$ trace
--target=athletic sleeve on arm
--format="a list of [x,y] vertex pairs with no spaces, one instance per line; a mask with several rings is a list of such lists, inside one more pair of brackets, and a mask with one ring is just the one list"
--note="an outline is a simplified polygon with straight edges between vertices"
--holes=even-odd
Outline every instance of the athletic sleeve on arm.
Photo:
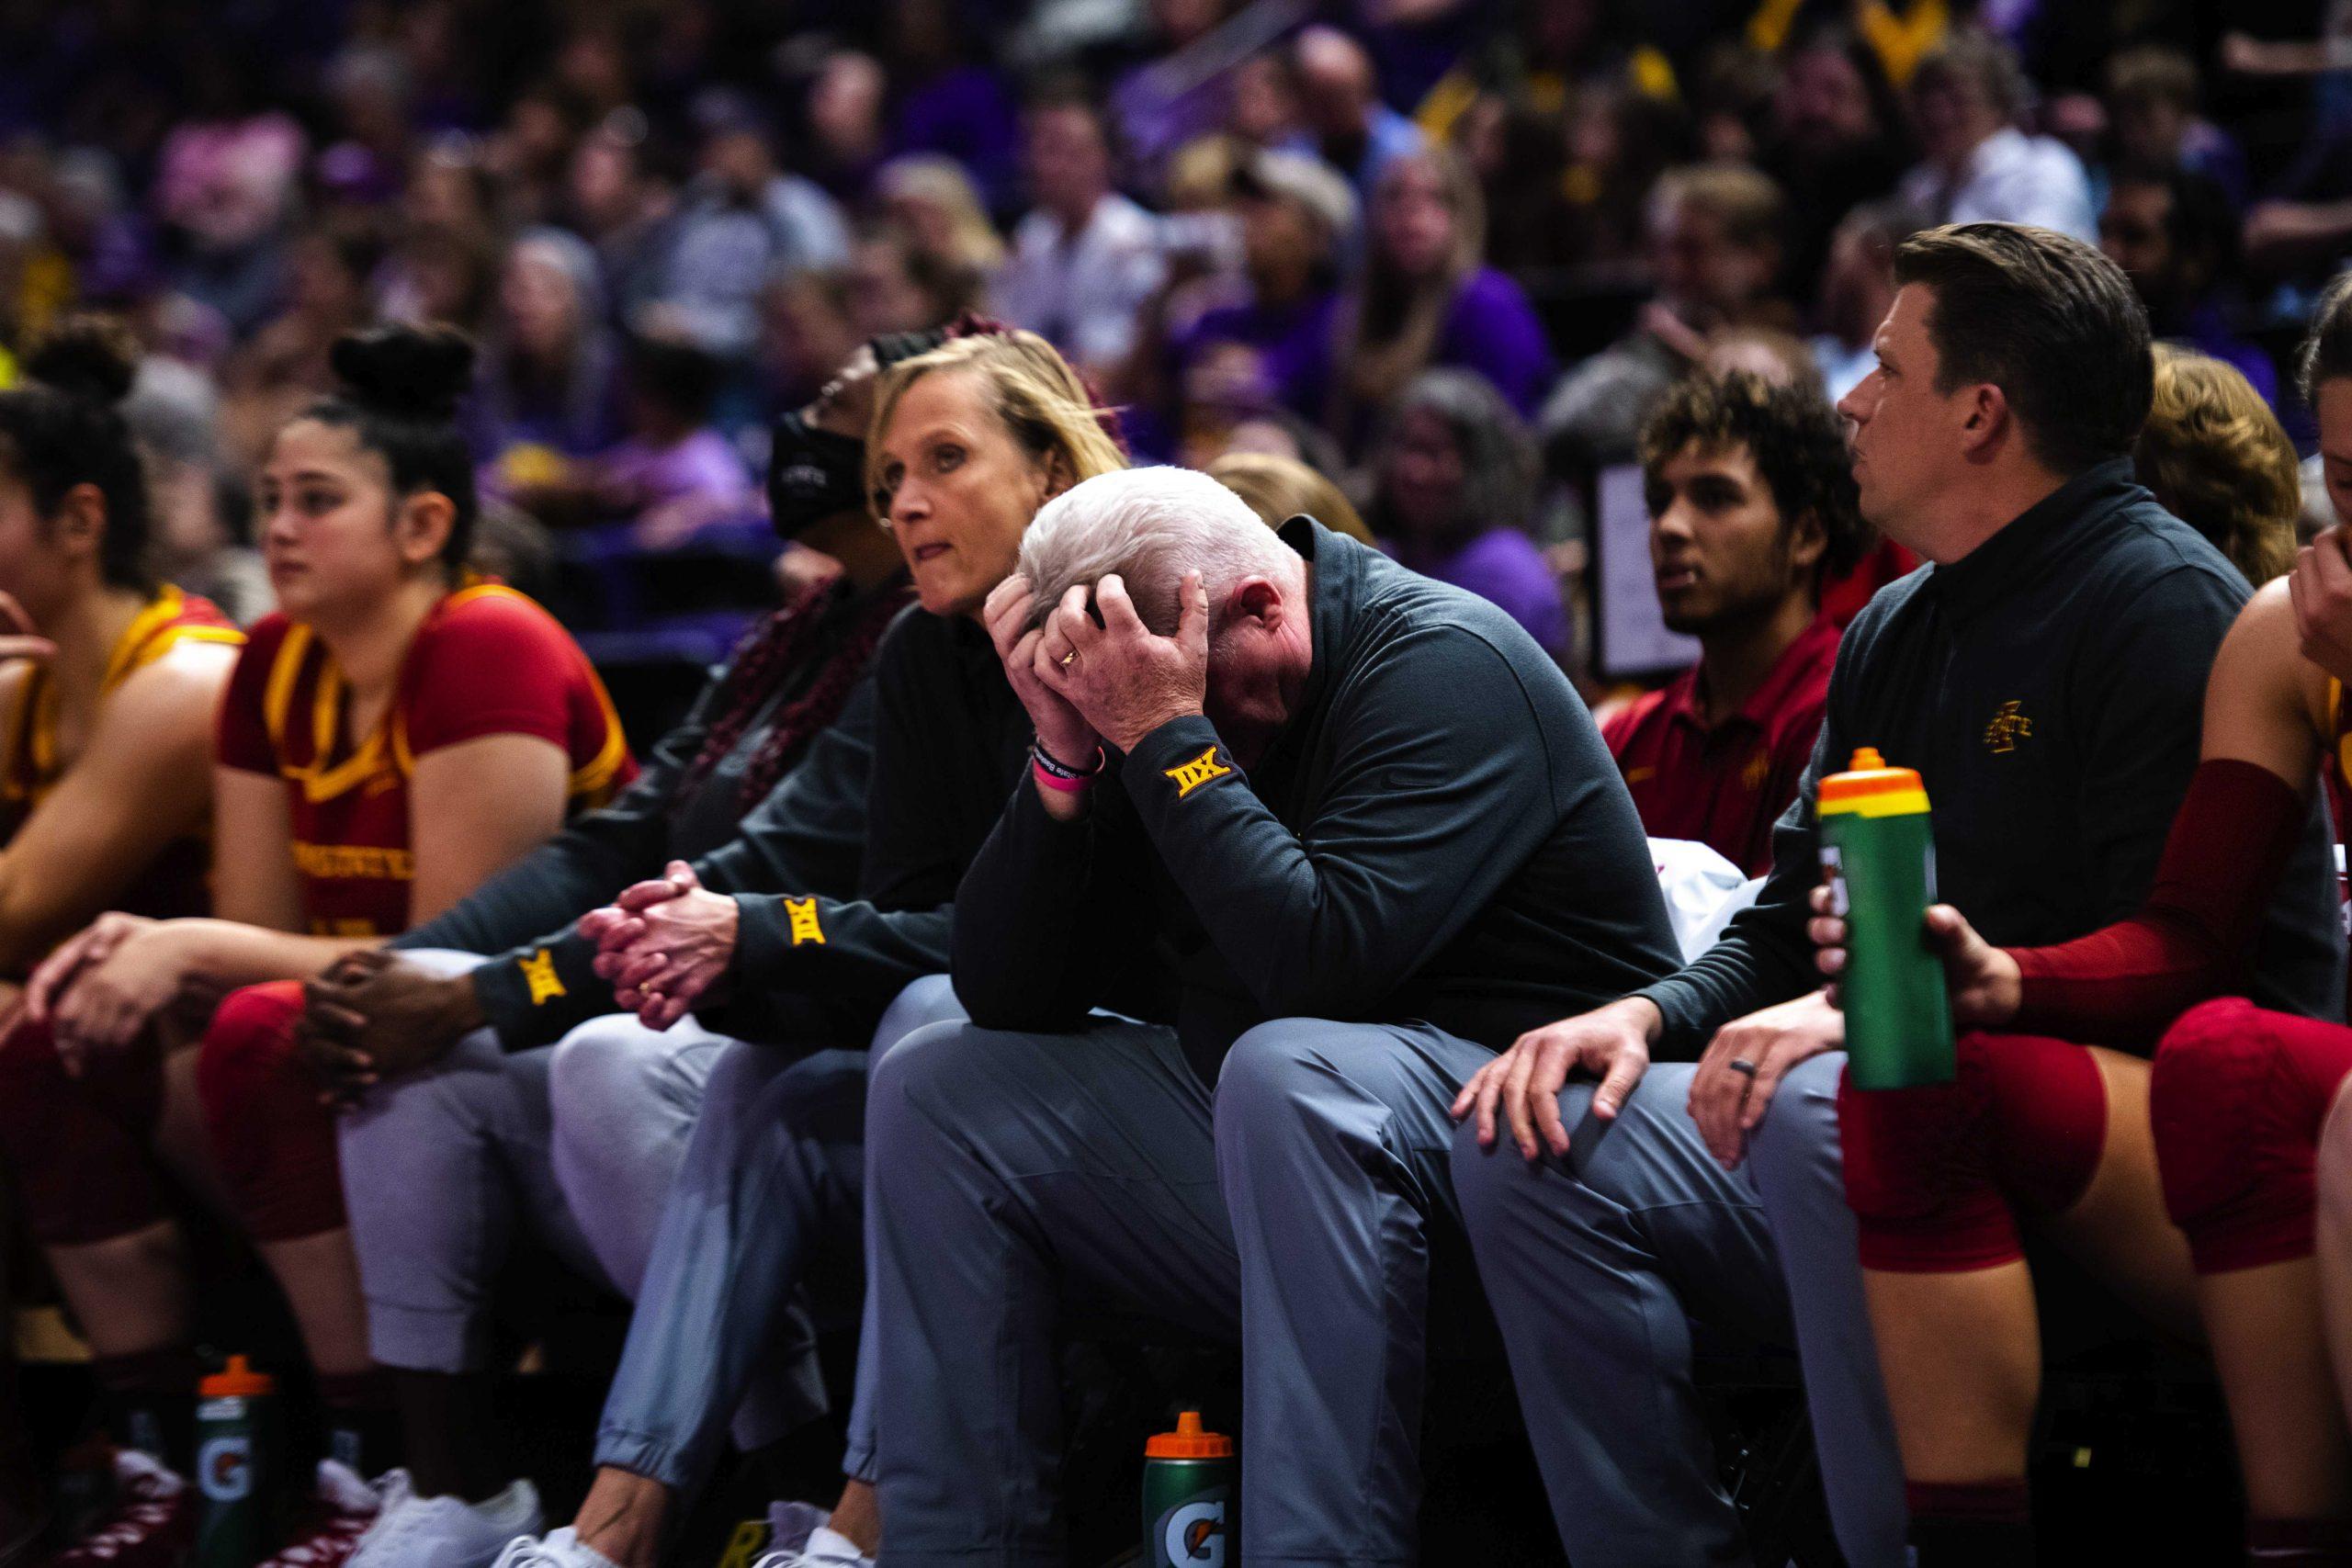
[[[1365,1017],[1464,927],[1556,827],[1563,812],[1542,718],[1506,656],[1472,630],[1445,626],[1400,637],[1351,678],[1325,723],[1337,739],[1329,787],[1313,816],[1294,832],[1259,797],[1204,716],[1175,718],[1142,739],[1122,766],[1122,784],[1162,863],[1197,912],[1217,949],[1267,1016]],[[1464,702],[1465,691],[1489,695],[1486,702]]]
[[537,605],[507,594],[487,594],[447,608],[438,623],[419,637],[403,708],[407,750],[415,756],[481,737],[501,734],[532,735],[571,751],[571,700],[577,665],[583,658],[557,623]]
[[2266,909],[2304,828],[2306,799],[2261,765],[2229,758],[2201,762],[2171,829],[2148,898],[2133,918],[2063,944],[2012,950],[2022,981],[2016,1032],[2148,1051],[2171,1021],[2195,1003],[2240,986]]
[[279,759],[272,743],[266,717],[267,686],[288,626],[281,616],[272,615],[256,625],[240,654],[224,694],[216,726],[216,760],[220,765],[275,777],[279,774]]

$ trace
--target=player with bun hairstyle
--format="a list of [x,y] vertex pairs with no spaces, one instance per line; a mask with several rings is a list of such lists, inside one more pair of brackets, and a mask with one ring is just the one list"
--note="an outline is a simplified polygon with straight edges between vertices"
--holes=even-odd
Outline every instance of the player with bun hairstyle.
[[[138,345],[120,326],[97,317],[62,321],[25,356],[23,382],[0,394],[0,1002],[13,1013],[19,984],[47,949],[113,904],[163,915],[200,913],[206,908],[211,716],[229,681],[242,634],[209,603],[153,581],[145,567],[150,515],[140,457],[118,406],[131,386]],[[37,1495],[13,1412],[0,1407],[0,1562],[37,1528]],[[45,1033],[16,1014],[0,1043],[0,1100],[15,1104],[17,1064],[53,1055]]]
[[119,1407],[116,1433],[153,1444],[184,1469],[195,1372],[185,1239],[165,1201],[165,1168],[224,1204],[246,1226],[289,1299],[325,1395],[337,1450],[363,1461],[380,1403],[336,1172],[334,1121],[295,1051],[301,978],[448,908],[489,874],[628,783],[635,772],[616,716],[588,662],[560,625],[528,599],[465,570],[477,510],[471,458],[455,417],[473,361],[471,343],[450,329],[390,327],[339,339],[331,360],[343,386],[279,430],[259,477],[259,535],[279,608],[254,627],[219,709],[214,776],[214,919],[107,914],[41,963],[26,989],[27,1018],[53,1037],[53,1050],[11,1052],[0,1143],[19,1180],[28,1218],[96,1355],[98,1376]]

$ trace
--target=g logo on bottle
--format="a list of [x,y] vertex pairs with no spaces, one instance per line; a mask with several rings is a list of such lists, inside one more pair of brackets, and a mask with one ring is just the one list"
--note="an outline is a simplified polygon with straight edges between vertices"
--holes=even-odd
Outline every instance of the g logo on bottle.
[[226,1435],[208,1439],[198,1452],[197,1470],[203,1495],[213,1501],[226,1503],[242,1500],[252,1494],[251,1448],[249,1437],[242,1435]]
[[1164,1517],[1159,1545],[1165,1562],[1176,1564],[1197,1564],[1199,1568],[1224,1568],[1226,1558],[1226,1504],[1222,1499],[1193,1502],[1178,1506]]

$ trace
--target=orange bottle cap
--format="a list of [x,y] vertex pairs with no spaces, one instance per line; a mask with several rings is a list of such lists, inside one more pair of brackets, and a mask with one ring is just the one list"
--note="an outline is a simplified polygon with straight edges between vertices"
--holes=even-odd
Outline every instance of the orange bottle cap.
[[1922,781],[1916,770],[1889,766],[1875,748],[1864,747],[1854,751],[1848,771],[1825,776],[1820,783],[1816,809],[1821,814],[1849,812],[1871,816],[1928,810],[1928,803]]
[[1227,1458],[1234,1454],[1234,1443],[1230,1437],[1204,1431],[1198,1411],[1187,1410],[1180,1413],[1176,1431],[1154,1436],[1148,1440],[1146,1452],[1148,1459],[1193,1460]]
[[232,1354],[222,1371],[207,1376],[199,1382],[199,1397],[209,1398],[262,1396],[274,1393],[275,1379],[253,1370],[246,1357]]

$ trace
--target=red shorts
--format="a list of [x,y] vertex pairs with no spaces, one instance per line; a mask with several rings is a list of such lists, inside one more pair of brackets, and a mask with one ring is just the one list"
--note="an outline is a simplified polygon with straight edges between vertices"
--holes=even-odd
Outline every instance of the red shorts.
[[1956,1078],[1951,1083],[1907,1089],[1861,1090],[1842,1080],[1838,1101],[1846,1193],[1858,1217],[1861,1259],[1866,1268],[1896,1273],[1979,1270],[2023,1258],[2017,1214],[2064,1211],[2079,1200],[2096,1168],[2106,1135],[2107,1110],[2103,1083],[2087,1048],[2038,1036],[1971,1033],[1958,1041]]

